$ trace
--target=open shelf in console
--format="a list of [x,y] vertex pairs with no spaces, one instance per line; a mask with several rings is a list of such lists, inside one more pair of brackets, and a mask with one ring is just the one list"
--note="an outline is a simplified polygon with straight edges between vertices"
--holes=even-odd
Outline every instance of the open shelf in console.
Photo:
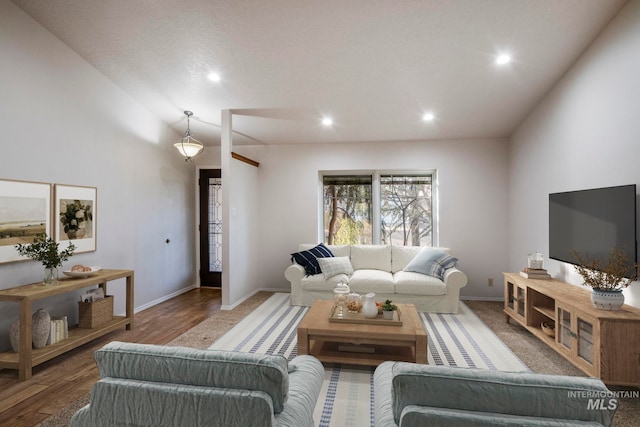
[[527,291],[527,298],[530,309],[527,321],[527,325],[531,327],[537,336],[546,341],[555,341],[555,299],[528,286]]
[[528,300],[534,312],[532,315],[533,324],[536,324],[538,320],[543,321],[555,321],[555,299],[531,288],[527,288],[528,294]]

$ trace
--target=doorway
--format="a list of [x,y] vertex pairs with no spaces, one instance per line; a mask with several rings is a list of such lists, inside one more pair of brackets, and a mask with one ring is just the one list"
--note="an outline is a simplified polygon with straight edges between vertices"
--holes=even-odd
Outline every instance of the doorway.
[[222,182],[220,169],[201,169],[199,173],[199,198],[200,204],[199,223],[200,245],[200,285],[208,287],[221,287],[222,271]]

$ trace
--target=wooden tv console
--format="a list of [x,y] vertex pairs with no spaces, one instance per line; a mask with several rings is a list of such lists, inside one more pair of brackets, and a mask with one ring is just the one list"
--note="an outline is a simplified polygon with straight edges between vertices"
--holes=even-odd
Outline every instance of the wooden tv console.
[[[0,291],[0,301],[12,301],[20,304],[20,346],[18,354],[11,351],[0,353],[0,368],[18,369],[20,380],[30,379],[32,375],[32,367],[38,365],[112,331],[124,327],[128,330],[133,329],[134,313],[134,272],[130,270],[112,270],[106,269],[86,278],[73,279],[69,278],[62,279],[58,285],[44,286],[42,282],[6,289]],[[126,311],[125,316],[114,316],[112,320],[94,329],[69,328],[69,338],[39,349],[32,349],[32,302],[56,295],[71,292],[98,285],[103,288],[106,296],[108,282],[122,278],[126,279]]]
[[[504,312],[508,323],[511,318],[525,328],[588,375],[602,379],[607,384],[617,385],[640,386],[640,309],[626,305],[619,311],[608,311],[594,308],[590,299],[591,289],[573,285],[553,279],[547,280],[526,279],[518,273],[504,273]],[[555,337],[545,334],[541,327],[542,322],[555,323]]]

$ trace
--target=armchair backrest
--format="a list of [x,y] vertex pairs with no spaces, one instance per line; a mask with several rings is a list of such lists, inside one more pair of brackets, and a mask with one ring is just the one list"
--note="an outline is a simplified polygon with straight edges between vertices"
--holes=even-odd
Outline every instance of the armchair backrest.
[[272,398],[274,411],[276,413],[283,411],[289,387],[287,358],[275,355],[255,354],[228,351],[210,350],[202,350],[183,347],[174,347],[117,342],[107,344],[96,352],[94,356],[101,377],[119,378],[153,382],[258,391],[266,392]]
[[[594,421],[606,426],[610,425],[617,407],[617,400],[599,379],[593,378],[547,375],[525,372],[504,372],[491,370],[425,365],[397,362],[392,369],[392,395],[394,419],[399,426],[403,408],[411,405],[467,411],[474,411],[522,416],[542,416],[549,418],[588,421]],[[594,406],[593,399],[605,398],[605,405]]]

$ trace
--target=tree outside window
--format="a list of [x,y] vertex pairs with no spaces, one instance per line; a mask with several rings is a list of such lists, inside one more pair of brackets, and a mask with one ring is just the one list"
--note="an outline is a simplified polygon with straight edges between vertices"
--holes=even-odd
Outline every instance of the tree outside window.
[[345,244],[372,244],[372,219],[371,198],[372,176],[324,176],[323,180],[324,208],[324,241],[328,244],[338,245]]
[[[323,197],[324,241],[328,244],[370,244],[374,241],[372,231],[375,217],[379,218],[380,231],[377,243],[405,246],[433,246],[432,174],[409,175],[405,174],[375,174],[373,175],[323,176]],[[374,195],[372,185],[379,185],[379,195]]]
[[381,175],[380,180],[380,190],[381,240],[383,244],[391,244],[401,246],[432,246],[432,193],[431,176],[411,176]]

